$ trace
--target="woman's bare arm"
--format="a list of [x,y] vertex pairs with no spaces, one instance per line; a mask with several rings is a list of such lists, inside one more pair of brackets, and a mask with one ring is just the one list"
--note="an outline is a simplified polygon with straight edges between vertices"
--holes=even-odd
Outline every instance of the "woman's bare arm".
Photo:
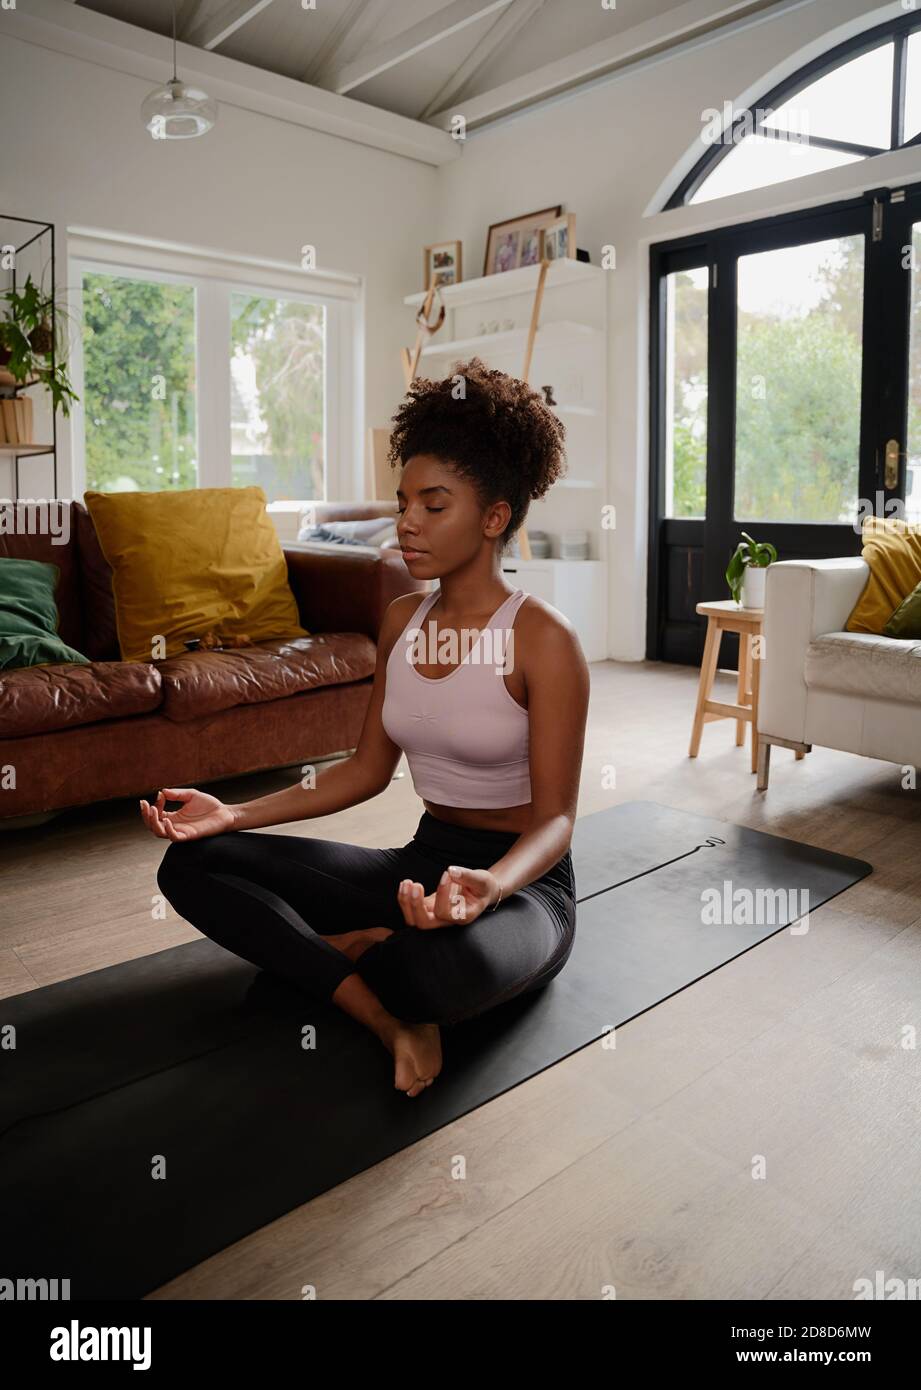
[[381,713],[385,691],[387,661],[394,642],[421,601],[418,592],[396,598],[387,606],[378,640],[376,664],[371,697],[356,750],[351,756],[318,771],[314,787],[304,787],[303,782],[278,792],[230,807],[235,816],[234,830],[254,829],[329,815],[372,798],[388,788],[402,751],[388,737],[383,727]]
[[502,890],[502,899],[537,879],[562,858],[570,844],[576,816],[590,688],[589,668],[574,628],[560,615],[536,604],[522,609],[515,630],[515,660],[521,654],[528,695],[529,731],[529,767],[532,797],[532,819],[530,827],[490,869]]

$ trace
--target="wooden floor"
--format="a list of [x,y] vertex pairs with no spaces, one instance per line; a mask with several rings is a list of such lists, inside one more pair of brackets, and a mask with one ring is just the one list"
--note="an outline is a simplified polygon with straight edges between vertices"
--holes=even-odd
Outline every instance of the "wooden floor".
[[[152,1298],[300,1299],[307,1284],[323,1299],[598,1299],[611,1284],[620,1299],[853,1299],[855,1279],[920,1275],[921,1062],[906,1040],[921,1023],[921,796],[902,787],[902,769],[817,748],[802,762],[776,748],[770,791],[758,795],[747,749],[735,747],[733,723],[707,724],[698,760],[687,758],[697,673],[678,666],[595,664],[579,813],[585,815],[625,799],[651,799],[868,859],[875,873],[811,915],[805,936],[782,932],[620,1029],[615,1050],[595,1044],[231,1247],[153,1294]],[[179,919],[151,920],[156,868],[166,845],[146,832],[133,803],[117,802],[66,814],[40,828],[0,834],[0,993],[8,995],[194,939],[197,933]],[[422,809],[405,775],[379,798],[337,815],[284,829],[371,845],[398,844],[411,837]],[[213,786],[224,799],[237,802],[288,784],[292,773],[271,773]],[[466,1156],[466,1179],[451,1177],[457,1154]],[[604,770],[614,764],[617,788],[608,788]],[[760,1155],[767,1177],[752,1179]]]

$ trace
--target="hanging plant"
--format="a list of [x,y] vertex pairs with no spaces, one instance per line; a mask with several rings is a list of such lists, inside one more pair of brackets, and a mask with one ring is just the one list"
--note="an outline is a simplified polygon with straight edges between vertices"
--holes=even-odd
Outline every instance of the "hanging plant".
[[0,307],[6,311],[0,319],[0,366],[8,370],[16,382],[21,384],[32,381],[40,382],[50,391],[54,410],[60,409],[65,416],[69,415],[71,402],[78,399],[69,380],[61,351],[54,352],[55,343],[52,325],[65,311],[54,303],[50,295],[44,295],[29,275],[21,289],[10,288],[0,294]]

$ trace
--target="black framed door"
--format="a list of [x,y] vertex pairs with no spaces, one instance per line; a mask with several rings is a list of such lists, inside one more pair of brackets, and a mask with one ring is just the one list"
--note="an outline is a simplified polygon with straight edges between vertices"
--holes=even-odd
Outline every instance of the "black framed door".
[[913,523],[921,522],[921,184],[895,191],[876,208],[876,274],[871,291],[877,297],[873,345],[879,363],[876,375],[877,406],[876,413],[877,513],[881,499],[887,512],[905,517]]
[[913,490],[921,444],[921,355],[911,328],[921,275],[921,192],[918,188],[876,191],[846,204],[714,232],[652,249],[651,464],[647,655],[666,660],[697,663],[702,651],[703,625],[694,612],[697,601],[728,597],[725,567],[743,531],[775,544],[780,558],[818,558],[860,553],[859,522],[869,509],[882,516],[921,506]]

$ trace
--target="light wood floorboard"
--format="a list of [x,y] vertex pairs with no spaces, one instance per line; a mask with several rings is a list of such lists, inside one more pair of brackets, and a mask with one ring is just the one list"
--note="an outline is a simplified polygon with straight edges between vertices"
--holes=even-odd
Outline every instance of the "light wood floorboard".
[[[300,1299],[307,1284],[325,1299],[597,1299],[613,1284],[618,1298],[853,1298],[853,1280],[882,1269],[889,1278],[921,1275],[921,1206],[915,1197],[921,1152],[919,1052],[902,1042],[921,1022],[921,797],[901,787],[901,769],[816,747],[803,761],[775,748],[769,792],[757,794],[748,749],[735,747],[733,722],[707,724],[697,760],[687,758],[697,672],[666,665],[596,663],[578,814],[632,799],[653,800],[868,859],[875,873],[811,915],[807,934],[782,932],[617,1031],[616,1047],[592,1044],[513,1090],[260,1230],[158,1290],[153,1298]],[[68,812],[45,826],[0,835],[0,998],[194,939],[198,933],[174,915],[155,920],[156,870],[166,844],[148,835],[132,801]],[[334,816],[271,830],[383,846],[410,839],[422,809],[405,774],[380,797]],[[213,784],[216,794],[235,802],[288,785],[293,773],[281,771]],[[714,697],[732,700],[732,679],[720,675]],[[466,1160],[466,1178],[451,1176],[457,1154]],[[751,1176],[761,1158],[766,1176]]]

